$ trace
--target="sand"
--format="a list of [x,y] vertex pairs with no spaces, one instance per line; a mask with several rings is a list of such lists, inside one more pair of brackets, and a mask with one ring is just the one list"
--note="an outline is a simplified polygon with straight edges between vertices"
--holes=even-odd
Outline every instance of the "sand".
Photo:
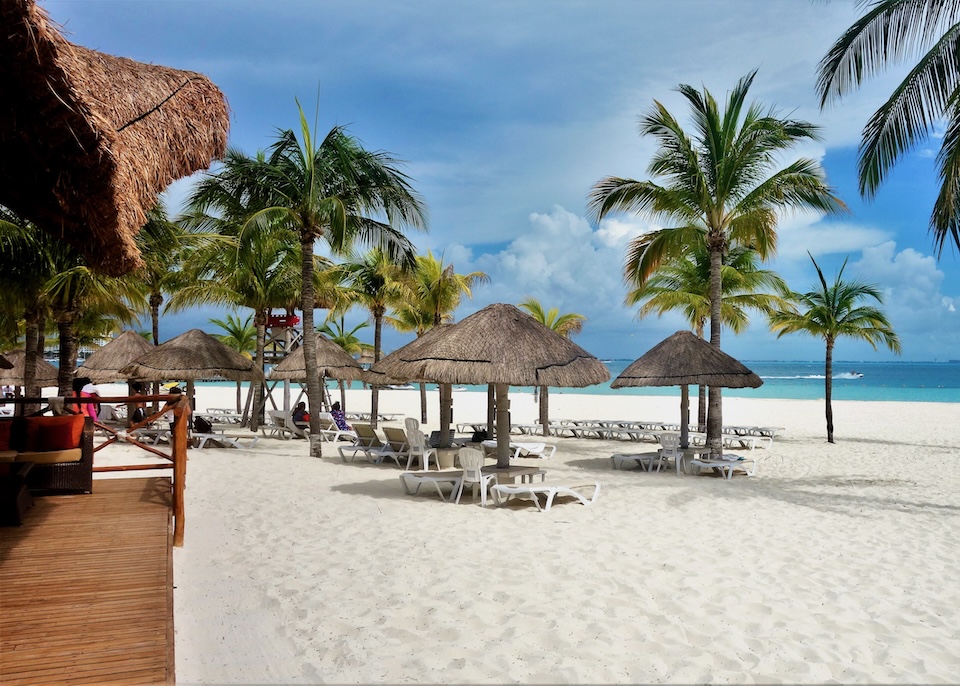
[[[654,445],[615,440],[548,438],[559,447],[551,460],[520,459],[547,470],[551,481],[600,481],[602,492],[592,508],[565,502],[542,514],[530,506],[483,509],[465,497],[459,506],[443,502],[428,488],[413,498],[402,493],[397,466],[342,462],[328,442],[322,459],[309,458],[305,441],[262,439],[253,450],[190,450],[187,480],[185,546],[174,551],[177,682],[182,683],[691,683],[956,682],[960,675],[960,634],[954,625],[960,594],[960,477],[956,465],[957,406],[931,403],[835,402],[836,445],[826,443],[822,401],[726,399],[724,423],[785,426],[770,449],[737,452],[760,459],[757,476],[731,479],[610,469],[610,454],[652,449]],[[676,397],[591,396],[552,392],[551,417],[673,419],[679,415]],[[457,421],[483,420],[485,394],[457,392],[454,411]],[[390,391],[382,395],[381,410],[419,415],[416,391]],[[531,395],[517,393],[511,402],[514,422],[534,421],[538,411]],[[233,390],[201,387],[197,407],[229,407]],[[135,460],[128,446],[98,456],[98,463]],[[348,409],[369,409],[365,391],[348,391]],[[429,428],[436,426],[436,393],[431,394]]]

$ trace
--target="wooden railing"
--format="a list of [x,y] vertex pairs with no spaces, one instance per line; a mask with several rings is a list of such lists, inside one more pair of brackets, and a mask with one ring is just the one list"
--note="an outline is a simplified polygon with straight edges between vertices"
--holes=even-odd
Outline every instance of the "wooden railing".
[[[117,465],[94,467],[94,472],[103,472],[173,468],[172,497],[174,520],[174,546],[183,546],[185,517],[183,496],[186,472],[186,457],[190,412],[189,398],[185,395],[173,402],[170,395],[143,395],[139,396],[96,397],[92,402],[90,397],[71,397],[57,398],[64,406],[88,402],[109,403],[121,403],[162,401],[167,404],[156,413],[125,429],[118,429],[96,422],[95,426],[112,434],[108,440],[95,448],[95,452],[113,443],[123,440],[168,461],[173,464],[127,465]],[[143,443],[129,433],[158,419],[172,409],[174,418],[171,431],[171,451],[169,455],[154,447]],[[41,405],[40,414],[50,408],[50,398],[7,398],[4,402],[16,405]]]

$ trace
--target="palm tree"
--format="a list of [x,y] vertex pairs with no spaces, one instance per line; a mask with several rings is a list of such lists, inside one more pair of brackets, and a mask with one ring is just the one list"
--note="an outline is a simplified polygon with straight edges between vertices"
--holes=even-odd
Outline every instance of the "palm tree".
[[901,344],[884,313],[877,307],[859,305],[862,300],[871,298],[882,304],[881,292],[876,286],[862,281],[843,281],[842,274],[847,262],[845,259],[832,285],[827,283],[819,266],[811,255],[821,286],[807,293],[791,293],[789,298],[797,304],[799,311],[785,310],[775,312],[770,318],[771,328],[781,336],[790,333],[804,333],[824,339],[826,345],[825,368],[825,390],[827,441],[833,443],[832,383],[834,346],[838,338],[845,337],[866,341],[876,350],[879,342],[884,343],[891,351],[900,354]]
[[872,116],[863,129],[859,158],[859,187],[863,197],[872,198],[895,163],[919,142],[943,132],[938,159],[941,187],[931,215],[930,227],[939,256],[948,238],[960,249],[960,124],[960,109],[957,105],[960,92],[960,68],[956,59],[960,46],[960,4],[954,0],[875,0],[858,3],[867,7],[866,12],[836,42],[819,64],[817,88],[822,109],[855,89],[888,66],[897,65],[915,57],[918,61],[888,99]]
[[[326,322],[317,328],[318,332],[324,335],[332,342],[351,355],[358,355],[371,350],[375,347],[363,342],[355,335],[358,331],[370,325],[366,322],[362,322],[347,331],[342,318],[340,322]],[[340,391],[342,408],[346,409],[345,384],[343,380],[338,380],[338,386]],[[375,419],[375,414],[372,419]]]
[[[317,305],[314,288],[314,247],[318,239],[326,243],[333,254],[348,254],[355,243],[379,247],[397,264],[412,264],[415,254],[411,243],[395,226],[422,228],[426,225],[426,206],[411,187],[409,178],[399,170],[399,161],[385,152],[369,152],[341,127],[334,127],[318,145],[298,103],[301,127],[301,140],[290,130],[281,130],[265,163],[253,165],[251,170],[270,191],[268,206],[252,216],[247,223],[258,221],[277,221],[297,233],[301,249],[303,325],[304,332],[314,331],[314,309]],[[316,339],[307,334],[303,338],[309,407],[320,407],[323,396],[316,361]],[[319,413],[311,413],[310,455],[321,457]]]
[[[472,289],[476,284],[489,282],[489,275],[479,271],[463,274],[456,273],[453,264],[444,265],[443,257],[436,259],[431,250],[426,256],[417,256],[415,267],[406,280],[404,293],[400,303],[395,308],[397,314],[388,321],[399,331],[416,330],[418,336],[430,328],[453,320],[453,313],[460,304],[462,296],[472,297]],[[440,385],[441,424],[445,412],[449,412],[452,395],[448,385]],[[427,420],[426,394],[425,385],[420,383],[421,403],[421,420],[424,424]],[[416,329],[405,328],[412,324]]]
[[[779,118],[773,110],[764,113],[757,103],[744,109],[746,97],[756,72],[749,73],[730,91],[723,112],[707,89],[700,92],[685,84],[677,88],[691,106],[695,134],[689,136],[669,111],[659,102],[640,120],[641,135],[653,135],[661,145],[647,169],[653,177],[662,177],[667,185],[608,176],[596,184],[590,194],[589,209],[597,221],[615,211],[632,211],[663,223],[668,227],[636,239],[629,246],[623,273],[646,279],[663,261],[681,258],[691,247],[705,244],[710,256],[710,343],[721,348],[722,257],[732,245],[752,247],[763,260],[775,252],[778,214],[784,210],[811,209],[827,213],[845,210],[843,203],[833,195],[816,160],[801,158],[778,170],[775,160],[804,139],[817,139],[817,128],[806,122]],[[714,454],[722,454],[722,399],[720,387],[709,388],[708,444]]]
[[[387,254],[380,250],[372,250],[364,258],[356,262],[342,265],[348,276],[348,282],[355,301],[368,309],[374,321],[374,341],[373,348],[374,364],[380,360],[382,349],[382,333],[383,319],[389,306],[402,298],[403,291],[400,279],[403,275],[402,268],[391,261]],[[379,404],[378,387],[373,385],[371,391],[371,425],[376,429]]]
[[[225,334],[212,334],[215,338],[229,347],[247,357],[252,358],[251,351],[256,351],[258,339],[258,329],[252,324],[253,314],[248,315],[242,322],[236,314],[227,313],[225,320],[210,317],[209,321],[224,330]],[[236,406],[238,415],[242,410],[242,382],[236,381]]]
[[[680,310],[698,337],[703,338],[706,324],[710,316],[710,255],[703,245],[695,248],[684,258],[664,263],[643,282],[634,273],[627,281],[635,286],[625,296],[625,305],[632,306],[643,303],[638,312],[640,319],[655,312],[658,317],[671,310]],[[742,247],[734,247],[724,256],[721,271],[721,315],[723,322],[733,333],[738,334],[747,328],[749,320],[746,310],[751,309],[767,314],[786,305],[780,294],[788,291],[786,284],[775,272],[758,268],[759,257],[756,251]],[[706,425],[706,387],[699,386],[698,424]],[[760,290],[768,290],[774,293],[764,293]]]
[[[577,313],[568,313],[560,315],[558,308],[551,308],[545,311],[537,299],[528,298],[518,305],[539,322],[562,336],[569,337],[581,331],[586,318],[585,316]],[[539,389],[540,396],[539,405],[540,422],[544,436],[549,436],[549,404],[548,387],[544,386]]]

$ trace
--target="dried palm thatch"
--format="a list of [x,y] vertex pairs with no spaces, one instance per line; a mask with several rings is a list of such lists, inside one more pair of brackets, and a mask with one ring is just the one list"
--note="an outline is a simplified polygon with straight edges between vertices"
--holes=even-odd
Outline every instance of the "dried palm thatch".
[[680,430],[680,445],[684,448],[688,447],[689,417],[689,384],[738,388],[755,388],[762,385],[762,380],[736,359],[717,349],[690,331],[682,330],[665,339],[627,367],[611,384],[612,388],[681,385]]
[[[329,340],[321,334],[316,334],[317,365],[321,376],[344,381],[353,380],[370,381],[368,374],[357,361],[339,346]],[[302,382],[306,380],[306,370],[304,348],[300,346],[286,357],[275,367],[270,371],[270,380],[288,380]]]
[[[15,386],[25,386],[24,372],[26,352],[21,349],[4,352],[3,356],[12,364],[12,368],[0,370],[0,383]],[[56,367],[38,356],[36,368],[36,381],[40,387],[56,387],[58,382],[58,371]]]
[[[497,399],[497,449],[498,467],[509,467],[509,386],[584,387],[609,380],[609,372],[602,362],[571,341],[548,328],[514,306],[500,303],[490,305],[455,324],[435,327],[414,341],[384,357],[371,370],[401,381],[424,381],[445,384],[495,384]],[[448,430],[449,415],[441,415],[441,432],[445,435]]]
[[173,181],[206,167],[225,152],[230,115],[223,94],[203,75],[112,56],[69,43],[33,0],[1,0],[0,23],[4,31],[0,44],[0,91],[5,95],[0,117],[0,202],[81,251],[95,268],[116,276],[140,265],[139,251],[133,242],[158,194]]
[[262,380],[263,375],[256,367],[254,361],[233,350],[208,334],[198,329],[193,329],[162,344],[121,369],[118,373],[124,378],[132,378],[153,381],[173,379],[178,380],[219,379],[235,381],[250,380]]
[[662,341],[627,367],[611,384],[611,388],[687,385],[691,384],[735,388],[755,388],[762,385],[762,380],[736,359],[717,349],[691,332],[679,331]]
[[121,369],[148,353],[154,350],[154,346],[134,331],[126,330],[108,343],[91,354],[78,369],[77,375],[89,377],[93,383],[106,383],[129,380],[126,376],[120,373]]
[[10,361],[1,355],[0,356],[0,369],[12,369],[13,365]]
[[548,328],[514,306],[506,304],[493,304],[454,324],[435,327],[419,338],[383,358],[373,369],[401,381],[422,381],[453,384],[501,384],[521,386],[584,387],[609,380],[609,372],[603,363],[579,346]]

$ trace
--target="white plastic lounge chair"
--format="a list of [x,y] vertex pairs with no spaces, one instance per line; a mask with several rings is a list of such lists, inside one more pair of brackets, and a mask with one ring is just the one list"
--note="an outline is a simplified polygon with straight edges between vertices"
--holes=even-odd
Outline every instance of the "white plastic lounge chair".
[[[510,441],[509,445],[512,452],[511,458],[528,457],[533,457],[547,459],[553,456],[556,451],[556,445],[539,442],[518,442]],[[497,440],[493,439],[484,441],[480,444],[486,452],[495,452],[497,448]]]
[[352,441],[356,439],[357,435],[355,431],[351,430],[343,430],[338,427],[331,413],[327,412],[320,412],[318,415],[321,427],[320,432],[321,440],[324,440],[333,442],[347,440]]
[[690,465],[698,468],[709,467],[719,470],[727,480],[731,479],[735,468],[743,471],[749,476],[756,476],[757,461],[755,459],[736,456],[724,455],[720,457],[700,458],[691,460]]
[[623,469],[625,463],[633,463],[634,466],[639,466],[646,471],[651,471],[652,467],[655,462],[659,465],[660,457],[659,451],[630,454],[615,454],[611,456],[612,469]]
[[291,414],[277,410],[271,410],[267,412],[267,423],[261,426],[261,430],[264,436],[281,438],[285,440],[294,437],[306,438],[304,430],[294,424]]
[[[441,499],[445,501],[451,500],[458,490],[462,477],[462,471],[454,471],[437,472],[431,471],[405,472],[400,475],[400,480],[406,495],[416,495],[423,484],[428,483],[433,485]],[[445,496],[441,488],[441,484],[451,483],[450,497]]]
[[[492,496],[499,507],[509,501],[513,496],[524,496],[533,501],[539,511],[549,511],[556,498],[569,496],[586,506],[590,506],[598,497],[600,490],[600,482],[595,482],[572,486],[542,482],[543,483],[499,484],[492,487]],[[545,499],[545,503],[541,506],[540,499],[542,495]],[[583,494],[590,492],[589,498]]]
[[343,462],[347,462],[348,454],[352,461],[359,455],[363,455],[369,461],[377,461],[377,451],[385,446],[370,423],[363,423],[357,422],[353,425],[356,436],[352,444],[348,445],[339,446],[338,451]]
[[381,464],[385,459],[391,459],[395,461],[398,467],[404,467],[400,460],[406,460],[408,466],[410,462],[409,457],[409,446],[406,434],[404,430],[398,427],[384,427],[383,431],[386,439],[384,445],[379,448],[370,451],[370,456],[377,464]]
[[465,447],[458,451],[460,463],[463,468],[462,478],[457,489],[455,502],[459,504],[462,493],[466,485],[471,485],[473,502],[476,502],[477,491],[479,487],[481,498],[481,506],[486,508],[487,492],[491,485],[497,485],[497,473],[483,473],[482,469],[485,461],[484,454],[475,448]]
[[252,432],[242,433],[231,433],[231,434],[215,432],[203,433],[198,433],[194,432],[192,435],[195,448],[202,449],[205,447],[216,447],[240,449],[251,449],[255,447],[259,439],[258,435]]

